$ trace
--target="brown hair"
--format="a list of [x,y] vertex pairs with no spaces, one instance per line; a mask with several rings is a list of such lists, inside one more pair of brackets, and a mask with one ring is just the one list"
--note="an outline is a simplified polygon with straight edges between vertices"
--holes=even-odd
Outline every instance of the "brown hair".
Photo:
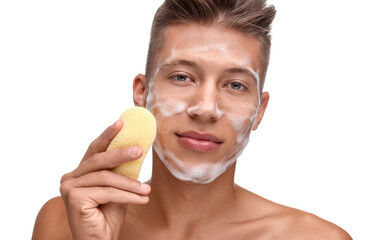
[[159,8],[156,13],[152,24],[149,47],[146,66],[146,77],[148,81],[152,76],[156,54],[161,48],[163,44],[165,30],[170,26],[180,24],[196,23],[208,25],[214,25],[220,27],[234,29],[239,31],[249,36],[253,36],[259,41],[260,47],[260,54],[262,70],[261,73],[261,88],[262,90],[269,62],[271,42],[271,34],[270,36],[271,25],[276,13],[275,7],[266,5],[266,0],[166,0]]

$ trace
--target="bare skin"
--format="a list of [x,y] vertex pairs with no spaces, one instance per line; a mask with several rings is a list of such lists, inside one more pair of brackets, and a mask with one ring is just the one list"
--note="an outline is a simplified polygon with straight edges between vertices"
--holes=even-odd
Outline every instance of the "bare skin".
[[[103,239],[107,240],[124,239],[245,239],[352,239],[349,235],[339,227],[312,214],[277,204],[248,191],[234,183],[235,162],[213,181],[203,184],[180,180],[171,174],[156,151],[153,151],[153,170],[151,180],[145,186],[130,178],[118,175],[107,170],[124,162],[136,159],[142,154],[140,147],[134,155],[127,149],[123,149],[104,152],[111,140],[122,127],[122,123],[118,121],[110,127],[92,143],[77,169],[63,176],[61,184],[61,197],[56,197],[45,204],[38,215],[33,234],[33,240],[54,239]],[[208,46],[219,46],[224,43],[222,53],[215,48],[197,53],[198,59],[187,59],[207,68],[189,69],[185,66],[179,66],[181,76],[187,74],[195,77],[191,81],[171,84],[165,75],[168,70],[157,72],[154,84],[154,91],[170,96],[170,90],[183,87],[195,89],[191,97],[178,99],[191,106],[191,99],[201,99],[200,103],[207,102],[206,106],[199,105],[202,111],[185,111],[166,118],[161,116],[159,110],[153,113],[162,121],[158,126],[165,129],[165,134],[158,135],[157,140],[164,148],[170,146],[172,151],[182,160],[196,166],[197,162],[191,155],[204,156],[211,161],[224,161],[214,156],[227,154],[236,142],[237,134],[225,114],[220,116],[217,111],[233,111],[227,105],[231,97],[234,103],[245,102],[249,99],[255,100],[252,91],[241,92],[237,89],[231,89],[229,84],[219,84],[225,79],[224,70],[229,66],[242,68],[246,67],[240,60],[240,55],[246,51],[251,59],[251,69],[260,69],[255,60],[259,54],[256,40],[231,30],[226,31],[194,24],[181,26],[169,27],[167,31],[165,45],[159,54],[162,58],[171,59],[173,47],[182,58],[186,58],[188,49],[206,42]],[[188,129],[203,129],[217,135],[223,141],[216,150],[199,152],[185,147],[176,141],[175,131],[183,131]],[[149,83],[141,73],[134,79],[133,88],[135,105],[146,107]],[[265,92],[260,95],[260,103],[255,122],[250,126],[248,122],[242,123],[253,130],[258,128],[268,104],[269,94]],[[245,75],[232,75],[233,79],[255,82]],[[196,71],[201,72],[202,80],[197,82]],[[197,34],[198,38],[190,38]]]

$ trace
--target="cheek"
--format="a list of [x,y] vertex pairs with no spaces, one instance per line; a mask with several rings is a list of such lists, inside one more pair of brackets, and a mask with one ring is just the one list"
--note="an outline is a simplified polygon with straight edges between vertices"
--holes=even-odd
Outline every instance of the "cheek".
[[255,119],[257,114],[257,109],[255,106],[251,105],[252,106],[248,106],[236,108],[230,108],[228,112],[227,110],[225,113],[226,118],[229,120],[236,134],[236,143],[239,144],[246,138],[250,137],[249,136],[250,131],[254,124]]
[[[179,114],[187,110],[188,106],[188,103],[176,95],[166,91],[159,86],[151,86],[146,100],[146,107],[158,118],[170,117],[174,115]],[[159,91],[159,95],[155,93]]]
[[[180,114],[186,111],[188,107],[187,103],[178,99],[164,97],[160,97],[152,91],[149,95],[147,99],[147,108],[152,112],[156,119],[158,132],[157,137],[157,141],[161,141],[167,133],[172,132],[173,127],[177,125],[177,122],[173,121],[172,116]],[[161,137],[158,136],[161,135]]]
[[171,117],[172,116],[179,114],[186,111],[188,107],[188,106],[185,102],[181,102],[176,100],[170,99],[163,99],[155,98],[155,102],[154,100],[150,106],[149,104],[149,109],[154,115],[156,119],[158,126],[162,124],[166,119]]
[[160,104],[159,109],[160,112],[163,117],[170,117],[174,115],[179,114],[185,111],[188,107],[188,105],[184,102],[174,100],[166,99],[164,100],[162,100]]

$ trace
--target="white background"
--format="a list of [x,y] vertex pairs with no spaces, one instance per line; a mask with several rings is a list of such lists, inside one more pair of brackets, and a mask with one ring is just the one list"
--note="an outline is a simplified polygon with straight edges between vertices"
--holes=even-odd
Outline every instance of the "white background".
[[[271,95],[269,106],[260,128],[253,133],[249,144],[237,164],[236,182],[246,188],[273,201],[311,212],[344,228],[356,239],[379,239],[377,228],[379,224],[378,168],[379,118],[378,113],[379,93],[378,59],[379,51],[378,22],[379,24],[378,4],[376,0],[348,1],[336,1],[272,0],[278,11],[273,27],[273,42],[271,62],[265,88]],[[59,194],[60,177],[77,166],[89,143],[109,125],[114,122],[125,108],[132,106],[132,81],[135,75],[144,72],[150,26],[155,11],[162,1],[153,0],[135,1],[44,1],[40,0],[28,1],[0,1],[0,93],[1,115],[0,121],[1,159],[1,230],[3,239],[30,239],[35,218],[39,210],[47,200]],[[144,164],[141,180],[149,179],[151,160],[150,156]]]

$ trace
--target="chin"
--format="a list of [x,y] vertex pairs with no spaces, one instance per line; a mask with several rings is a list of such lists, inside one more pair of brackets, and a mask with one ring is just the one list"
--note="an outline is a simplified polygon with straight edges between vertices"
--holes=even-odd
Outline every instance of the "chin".
[[207,184],[212,182],[216,179],[221,175],[235,163],[236,158],[230,159],[225,159],[222,161],[214,163],[205,162],[199,163],[191,163],[185,162],[180,159],[172,152],[168,150],[162,150],[159,144],[154,143],[154,149],[157,154],[162,162],[173,176],[179,180],[187,182],[191,182],[197,184]]

